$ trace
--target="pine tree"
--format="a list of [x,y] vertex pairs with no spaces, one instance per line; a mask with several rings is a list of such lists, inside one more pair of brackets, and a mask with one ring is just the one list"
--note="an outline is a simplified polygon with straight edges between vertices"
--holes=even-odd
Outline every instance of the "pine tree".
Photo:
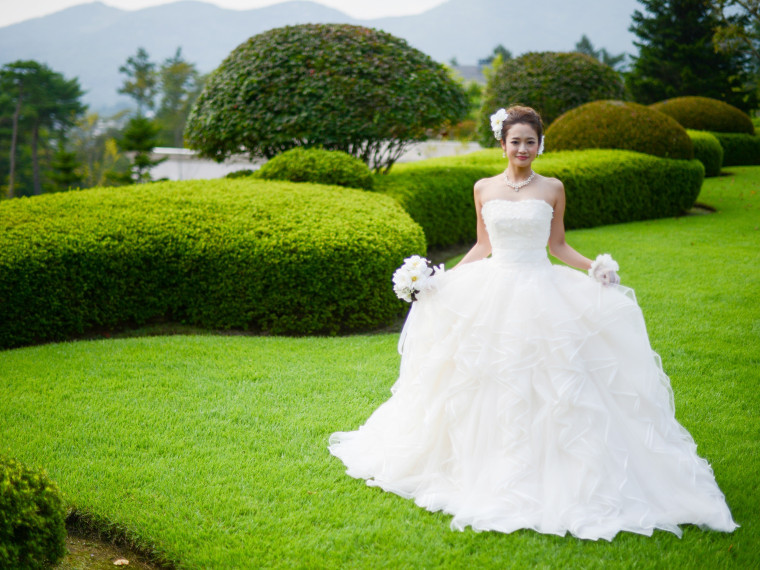
[[645,14],[638,10],[633,13],[633,23],[630,29],[641,40],[634,43],[640,50],[626,79],[627,86],[637,102],[648,104],[677,96],[698,95],[719,99],[745,110],[753,109],[756,105],[755,94],[746,90],[747,78],[747,56],[741,53],[717,53],[713,46],[713,36],[719,21],[706,0],[638,0],[645,7]]
[[159,127],[151,120],[138,115],[130,119],[122,135],[119,145],[122,150],[133,152],[131,175],[132,182],[143,183],[152,181],[150,170],[155,166],[165,161],[166,158],[155,160],[150,158],[150,154],[156,145],[159,131]]

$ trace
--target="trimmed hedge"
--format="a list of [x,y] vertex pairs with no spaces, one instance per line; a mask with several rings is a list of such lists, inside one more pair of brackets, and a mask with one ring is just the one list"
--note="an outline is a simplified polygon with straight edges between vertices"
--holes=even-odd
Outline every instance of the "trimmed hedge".
[[427,161],[406,165],[397,165],[389,174],[376,176],[375,187],[378,191],[394,198],[423,229],[428,247],[438,247],[469,242],[476,238],[476,220],[473,205],[473,185],[478,179],[493,175],[493,169],[490,165],[486,167],[468,166],[442,166],[426,165]]
[[[617,150],[584,150],[547,153],[534,163],[534,170],[543,175],[560,179],[564,183],[567,199],[565,224],[568,229],[593,227],[610,224],[680,215],[691,208],[700,192],[704,174],[704,166],[697,160],[664,159],[637,152]],[[448,227],[473,227],[469,239],[475,239],[475,218],[472,194],[474,182],[479,178],[496,175],[504,170],[506,164],[499,150],[482,151],[462,156],[432,159],[415,163],[413,168],[416,179],[422,184],[434,184],[433,178],[454,178],[451,172],[468,168],[472,177],[469,185],[467,206],[457,206],[459,220],[446,222]],[[465,192],[463,179],[460,185],[452,185],[445,198],[439,200],[434,192],[425,192],[414,202],[410,199],[402,203],[413,218],[424,227],[434,225],[438,216],[445,220],[443,208],[448,206],[447,200],[461,199]],[[388,175],[389,180],[396,170],[401,179],[410,169],[397,168]],[[448,241],[437,245],[447,245],[456,242]],[[422,218],[418,212],[424,213],[428,218]],[[436,231],[426,228],[426,233]],[[426,202],[424,196],[431,197]]]
[[588,102],[603,99],[621,99],[624,95],[624,86],[619,74],[610,67],[588,55],[575,52],[528,52],[516,58],[507,60],[490,76],[484,92],[478,127],[482,146],[497,146],[498,142],[490,129],[490,115],[499,108],[519,104],[531,106],[539,112],[545,125],[549,125],[558,117],[567,111]]
[[364,330],[390,324],[406,306],[393,295],[390,278],[405,257],[426,252],[423,232],[391,198],[358,190],[251,179],[173,182],[104,189],[100,188],[0,202],[0,348],[42,341],[62,339],[98,328],[112,328],[143,324],[152,320],[169,320],[218,329],[235,327],[277,333],[309,334]]
[[57,564],[66,555],[65,507],[58,488],[44,472],[28,468],[13,459],[0,455],[0,568],[43,568]]
[[317,148],[307,149],[297,147],[276,156],[264,164],[256,174],[258,178],[273,180],[286,180],[294,182],[310,182],[319,184],[343,186],[368,190],[373,187],[373,177],[367,165],[361,160],[341,151],[331,151]]
[[547,151],[588,149],[592,148],[630,150],[665,158],[690,159],[694,156],[693,146],[691,140],[683,127],[672,118],[640,104],[621,101],[607,100],[587,103],[562,115],[546,131],[546,147]]
[[719,100],[706,97],[694,96],[685,96],[670,99],[649,105],[651,108],[671,116],[685,128],[704,131],[753,134],[755,133],[753,122],[748,115],[736,107]]
[[741,133],[727,133],[713,132],[712,134],[717,138],[724,151],[723,160],[723,166],[760,165],[760,136]]
[[719,176],[723,162],[724,152],[719,140],[711,133],[705,131],[693,130],[687,130],[687,133],[691,139],[694,147],[694,152],[695,158],[701,162],[705,168],[705,176],[710,177]]

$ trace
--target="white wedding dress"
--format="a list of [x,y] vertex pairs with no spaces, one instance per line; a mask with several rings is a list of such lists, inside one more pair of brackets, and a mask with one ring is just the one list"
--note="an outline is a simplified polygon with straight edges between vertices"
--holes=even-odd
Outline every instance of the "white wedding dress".
[[580,271],[550,264],[546,250],[553,210],[544,200],[494,200],[484,203],[482,213],[493,249],[493,257],[466,264],[437,278],[437,286],[412,305],[400,342],[403,347],[400,374],[389,399],[357,431],[332,434],[329,451],[345,463],[349,475],[415,501],[421,508],[453,514],[452,528],[511,532],[521,528],[562,535],[568,532],[583,539],[612,539],[620,530],[650,535],[656,527],[681,535],[679,524],[690,523],[727,533],[737,527],[708,463],[697,455],[693,438],[675,419],[672,391],[657,354],[652,351],[640,309],[630,289],[620,286],[604,287]]

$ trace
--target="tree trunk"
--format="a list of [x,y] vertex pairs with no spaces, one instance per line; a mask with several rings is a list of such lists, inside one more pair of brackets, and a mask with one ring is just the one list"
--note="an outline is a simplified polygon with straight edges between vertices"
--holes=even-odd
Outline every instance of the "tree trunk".
[[32,141],[31,148],[32,152],[33,174],[33,194],[38,195],[42,194],[39,166],[38,148],[39,128],[39,121],[35,121],[32,134]]
[[18,125],[20,114],[23,95],[23,79],[19,84],[19,90],[16,108],[14,112],[10,155],[8,195],[8,198],[14,198],[15,169],[17,140],[18,136]]

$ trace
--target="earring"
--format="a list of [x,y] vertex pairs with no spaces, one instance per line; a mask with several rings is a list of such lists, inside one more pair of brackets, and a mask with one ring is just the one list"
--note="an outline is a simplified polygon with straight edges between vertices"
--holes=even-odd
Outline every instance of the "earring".
[[504,150],[503,154],[503,158],[506,158],[506,154]]

